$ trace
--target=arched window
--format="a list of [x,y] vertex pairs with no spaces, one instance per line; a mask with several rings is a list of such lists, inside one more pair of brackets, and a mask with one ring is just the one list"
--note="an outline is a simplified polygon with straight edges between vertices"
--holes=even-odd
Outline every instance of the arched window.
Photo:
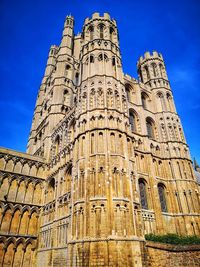
[[63,95],[67,95],[68,94],[68,90],[66,88],[63,92]]
[[108,57],[105,53],[104,55],[104,61],[107,62],[108,62]]
[[156,67],[157,67],[155,63],[154,63],[150,66],[152,66],[153,74],[154,77],[156,77]]
[[130,85],[131,84],[125,84],[125,89],[127,97],[127,99],[130,103],[131,101],[131,89],[132,89]]
[[127,99],[130,103],[130,98],[131,100],[130,95],[130,89],[128,88],[126,88],[126,91]]
[[90,63],[94,63],[94,56],[92,55],[90,55]]
[[157,94],[157,98],[158,97],[161,110],[162,111],[166,110],[165,109],[165,103],[163,94],[160,92]]
[[159,68],[161,77],[163,76],[163,68],[162,64],[159,64]]
[[142,209],[148,209],[147,193],[146,183],[143,179],[139,179],[139,183],[140,199]]
[[94,40],[93,39],[94,31],[94,27],[92,26],[91,25],[88,29],[90,37],[90,41]]
[[113,40],[113,36],[114,30],[111,26],[109,32],[110,30],[110,38],[112,42]]
[[172,96],[168,93],[167,93],[166,97],[167,95],[168,107],[171,112],[175,111],[173,109],[173,107]]
[[150,79],[150,76],[148,66],[145,66],[144,68],[146,72],[147,79]]
[[69,70],[71,68],[70,65],[67,64],[66,66],[66,70]]
[[104,37],[104,26],[105,25],[101,24],[99,25],[100,37],[102,40]]
[[141,94],[141,99],[143,108],[146,109],[147,109],[147,101],[148,97],[143,91]]
[[162,184],[158,184],[158,191],[160,202],[162,212],[167,212],[167,208],[166,197],[165,186]]
[[146,120],[147,134],[149,138],[155,138],[154,127],[154,123],[152,119],[151,118],[147,118]]
[[112,66],[115,66],[116,64],[115,57],[113,57],[112,60]]
[[76,73],[75,78],[75,84],[77,87],[79,80],[79,73]]
[[98,57],[98,60],[101,61],[103,60],[103,55],[101,53]]
[[142,83],[143,83],[143,76],[141,68],[138,70],[138,72],[139,76]]
[[133,111],[130,111],[129,116],[129,122],[131,126],[131,130],[132,132],[136,132],[137,128],[136,130],[136,117]]

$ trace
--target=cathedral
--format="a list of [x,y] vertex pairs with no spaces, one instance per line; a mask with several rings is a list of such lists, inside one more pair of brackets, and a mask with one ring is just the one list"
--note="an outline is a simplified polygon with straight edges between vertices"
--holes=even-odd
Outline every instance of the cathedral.
[[0,267],[13,267],[84,267],[91,266],[133,267],[198,266],[200,262],[200,246],[183,248],[173,248],[169,245],[155,244],[145,239],[146,234],[163,235],[169,233],[183,236],[200,235],[200,202],[199,187],[180,119],[177,113],[163,57],[159,52],[147,52],[137,60],[138,79],[125,75],[123,71],[119,43],[119,36],[116,21],[107,14],[94,13],[91,18],[86,18],[81,33],[74,36],[74,19],[71,15],[66,17],[60,45],[51,45],[44,75],[38,92],[26,154],[4,148],[0,148]]

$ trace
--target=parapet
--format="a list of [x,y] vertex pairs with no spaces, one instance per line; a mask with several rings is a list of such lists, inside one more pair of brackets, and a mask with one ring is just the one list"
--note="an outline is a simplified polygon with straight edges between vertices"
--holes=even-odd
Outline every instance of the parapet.
[[148,50],[147,52],[145,52],[144,56],[141,56],[138,61],[137,64],[137,66],[141,65],[143,63],[147,60],[154,59],[158,59],[162,61],[163,61],[163,57],[161,53],[156,52],[158,51],[153,51],[151,54]]
[[111,20],[115,25],[116,23],[117,22],[113,19],[111,19],[110,14],[106,12],[101,16],[101,14],[97,12],[96,12],[94,13],[93,13],[91,18],[87,17],[84,22],[84,24],[86,24],[91,20],[101,18],[99,19]]

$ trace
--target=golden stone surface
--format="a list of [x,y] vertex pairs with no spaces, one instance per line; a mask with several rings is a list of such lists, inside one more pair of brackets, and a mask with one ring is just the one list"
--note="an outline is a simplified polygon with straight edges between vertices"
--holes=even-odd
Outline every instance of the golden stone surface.
[[66,17],[61,43],[57,46],[51,46],[44,75],[38,95],[26,154],[2,148],[0,150],[0,266],[44,266],[114,266],[152,267],[177,266],[197,266],[200,262],[198,245],[195,251],[188,247],[182,251],[174,251],[172,247],[154,246],[144,240],[144,235],[148,233],[160,234],[173,233],[184,235],[200,235],[200,207],[199,190],[179,116],[176,111],[162,55],[156,52],[151,53],[147,52],[139,60],[137,64],[139,80],[123,74],[116,22],[106,13],[102,16],[95,12],[92,17],[85,20],[82,34],[73,35],[74,19],[70,16]]

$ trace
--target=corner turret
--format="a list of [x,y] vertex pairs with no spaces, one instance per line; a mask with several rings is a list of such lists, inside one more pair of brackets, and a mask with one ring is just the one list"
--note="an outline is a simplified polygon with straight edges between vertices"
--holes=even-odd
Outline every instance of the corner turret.
[[143,57],[141,56],[137,63],[137,64],[139,79],[142,83],[147,84],[151,87],[154,88],[161,87],[170,88],[168,79],[164,62],[162,54],[155,51],[152,52],[154,53],[146,52]]
[[74,20],[73,16],[69,15],[68,15],[65,20],[63,32],[62,37],[62,41],[61,41],[59,54],[66,54],[71,56],[73,53],[73,47],[74,29]]

